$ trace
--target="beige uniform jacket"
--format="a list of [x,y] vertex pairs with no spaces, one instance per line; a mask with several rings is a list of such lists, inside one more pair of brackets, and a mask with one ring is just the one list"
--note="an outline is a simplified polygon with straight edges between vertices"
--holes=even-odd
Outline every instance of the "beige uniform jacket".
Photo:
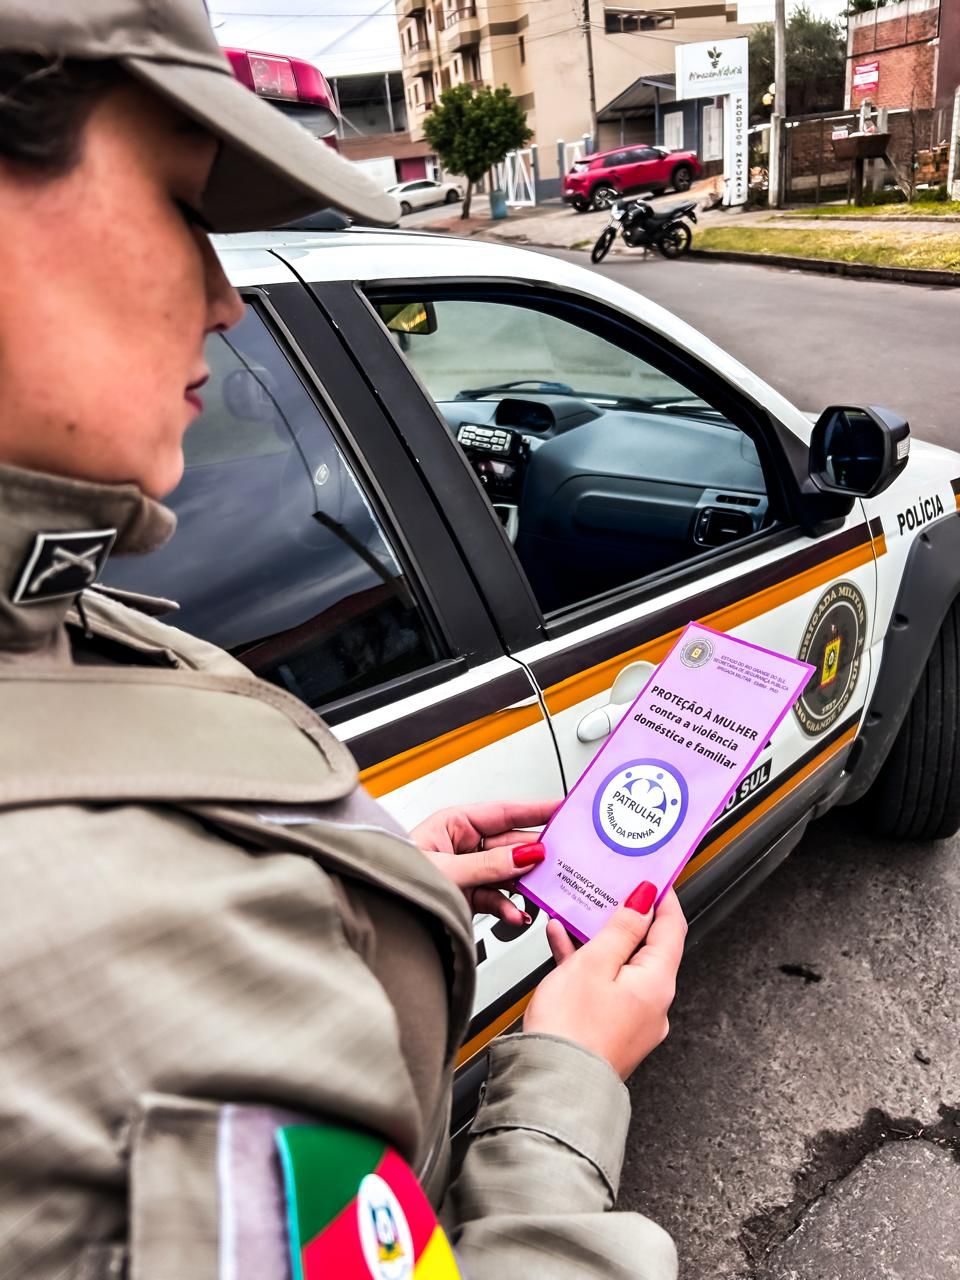
[[116,527],[118,550],[147,550],[169,536],[170,516],[132,491],[0,470],[0,1280],[281,1280],[288,1275],[272,1131],[285,1118],[358,1127],[390,1142],[417,1172],[444,1223],[466,1280],[668,1279],[677,1275],[673,1244],[659,1227],[638,1215],[609,1213],[616,1195],[629,1112],[627,1092],[606,1063],[564,1040],[518,1034],[493,1045],[487,1088],[460,1174],[449,1184],[447,1132],[454,1057],[471,1013],[474,949],[464,901],[360,789],[349,754],[310,711],[221,652],[95,591],[74,594],[101,554],[95,535]]

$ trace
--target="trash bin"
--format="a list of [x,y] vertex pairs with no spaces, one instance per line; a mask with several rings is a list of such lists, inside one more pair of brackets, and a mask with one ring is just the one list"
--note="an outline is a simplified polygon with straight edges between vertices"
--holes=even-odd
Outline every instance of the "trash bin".
[[495,190],[490,193],[489,199],[491,215],[492,219],[502,219],[508,217],[508,212],[505,193],[500,190]]

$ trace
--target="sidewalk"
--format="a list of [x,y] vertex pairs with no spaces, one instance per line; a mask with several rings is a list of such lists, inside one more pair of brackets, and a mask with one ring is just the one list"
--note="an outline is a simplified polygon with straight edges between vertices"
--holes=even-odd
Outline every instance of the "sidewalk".
[[[438,218],[418,228],[517,244],[560,249],[589,251],[610,219],[607,211],[578,214],[565,204],[529,208],[511,209],[507,219],[493,221],[484,216],[463,220],[459,216]],[[721,209],[703,211],[698,208],[698,231],[713,228],[776,227],[799,231],[806,230],[858,233],[889,231],[905,238],[935,234],[957,234],[956,222],[943,217],[899,219],[893,228],[887,219],[860,219],[850,216],[828,220],[804,218],[764,209],[741,212]],[[655,208],[664,209],[691,197],[702,203],[706,193],[706,184],[696,184],[687,197],[670,192],[651,201]],[[628,248],[618,239],[611,251],[611,256],[628,256],[638,252]]]
[[[513,208],[506,219],[493,221],[486,217],[462,219],[458,216],[450,218],[442,216],[417,228],[464,236],[479,236],[488,240],[550,248],[590,250],[609,220],[608,210],[578,214],[570,207],[559,203],[529,208]],[[744,225],[769,216],[766,210],[751,214],[711,211],[701,214],[698,208],[698,218],[702,226]],[[690,199],[696,200],[698,205],[705,199],[709,183],[696,183],[687,194],[671,192],[649,201],[658,210],[666,209]],[[611,251],[611,255],[636,254],[636,250],[627,249],[618,241]]]

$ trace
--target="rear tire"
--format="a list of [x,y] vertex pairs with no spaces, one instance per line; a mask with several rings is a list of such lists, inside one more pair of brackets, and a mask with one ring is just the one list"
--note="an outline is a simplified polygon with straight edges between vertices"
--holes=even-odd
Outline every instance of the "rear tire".
[[689,250],[692,239],[692,235],[689,228],[685,223],[677,222],[668,228],[658,243],[658,248],[663,256],[670,259],[675,259],[680,257]]
[[960,828],[960,601],[955,601],[938,633],[908,711],[888,757],[862,803],[865,822],[875,834],[901,839],[924,841],[951,838]]
[[603,231],[595,244],[591,254],[591,259],[594,264],[599,264],[607,255],[614,242],[617,233],[613,227],[607,227]]
[[693,178],[693,171],[689,165],[678,165],[672,175],[672,184],[675,190],[679,193],[683,193],[689,190],[692,184]]
[[619,196],[619,192],[614,188],[607,184],[601,184],[594,189],[591,199],[592,207],[598,210],[607,209]]
[[401,215],[405,216],[409,215],[412,211],[412,207],[409,203],[405,201],[401,201],[400,207]]

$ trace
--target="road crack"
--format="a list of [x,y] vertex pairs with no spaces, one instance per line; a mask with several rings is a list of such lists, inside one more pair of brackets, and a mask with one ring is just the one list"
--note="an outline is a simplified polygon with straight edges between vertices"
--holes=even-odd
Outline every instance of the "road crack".
[[793,1176],[794,1195],[788,1202],[767,1207],[745,1220],[737,1237],[750,1268],[757,1267],[796,1230],[809,1210],[837,1184],[847,1177],[867,1155],[891,1141],[923,1140],[950,1151],[960,1165],[960,1108],[940,1103],[937,1121],[925,1122],[912,1117],[894,1118],[880,1108],[870,1108],[860,1124],[845,1130],[823,1130],[808,1141],[805,1159]]

